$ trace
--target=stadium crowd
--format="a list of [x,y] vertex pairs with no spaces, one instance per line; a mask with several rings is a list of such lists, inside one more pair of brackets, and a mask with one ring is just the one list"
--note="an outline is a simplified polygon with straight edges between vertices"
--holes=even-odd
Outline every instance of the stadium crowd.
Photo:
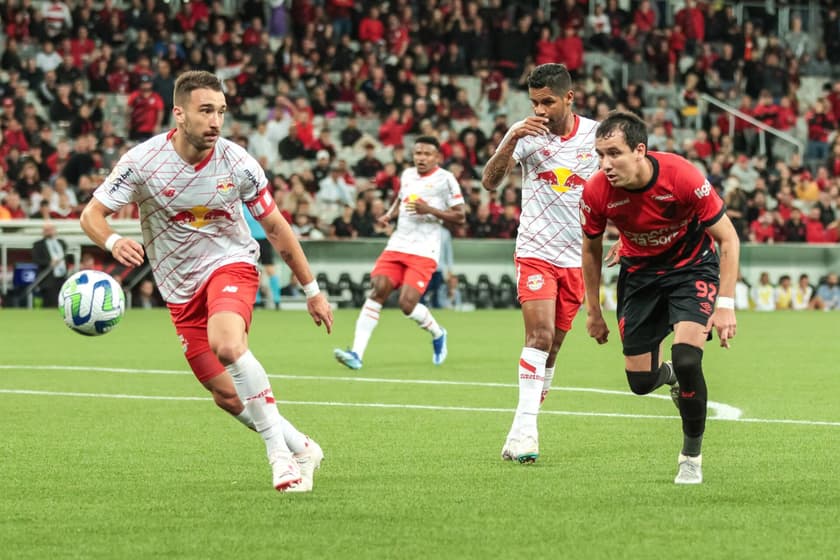
[[[57,219],[76,218],[114,162],[128,147],[169,127],[174,78],[185,69],[213,70],[225,83],[229,117],[225,132],[257,157],[267,170],[277,202],[299,237],[306,239],[388,236],[391,230],[376,223],[399,188],[400,173],[409,164],[411,140],[422,133],[440,138],[445,167],[458,177],[467,198],[468,222],[452,232],[456,237],[513,238],[518,226],[520,182],[515,173],[496,197],[480,190],[480,171],[511,123],[528,113],[507,114],[515,96],[525,97],[525,77],[535,64],[564,61],[576,81],[576,112],[598,120],[615,107],[635,112],[648,122],[651,148],[682,154],[700,167],[723,198],[742,239],[761,243],[840,241],[837,207],[840,202],[840,82],[832,82],[840,67],[840,14],[829,2],[820,13],[821,29],[803,29],[803,12],[793,11],[789,30],[776,34],[777,20],[762,9],[748,8],[739,22],[732,4],[686,0],[666,24],[666,2],[608,0],[589,11],[587,1],[553,1],[550,17],[534,3],[493,0],[396,0],[391,2],[339,0],[250,0],[167,2],[152,0],[8,1],[3,4],[0,88],[0,219],[31,217]],[[805,150],[798,154],[791,144],[700,101],[706,93],[775,129],[801,139]],[[823,78],[818,92],[802,90],[804,80],[813,77]],[[136,209],[127,209],[120,217],[136,217]]]

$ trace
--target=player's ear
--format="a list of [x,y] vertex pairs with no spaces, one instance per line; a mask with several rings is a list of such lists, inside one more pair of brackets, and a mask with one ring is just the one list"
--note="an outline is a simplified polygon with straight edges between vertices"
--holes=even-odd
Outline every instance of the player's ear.
[[182,122],[184,113],[183,108],[177,105],[175,105],[172,110],[172,112],[175,118],[176,122]]

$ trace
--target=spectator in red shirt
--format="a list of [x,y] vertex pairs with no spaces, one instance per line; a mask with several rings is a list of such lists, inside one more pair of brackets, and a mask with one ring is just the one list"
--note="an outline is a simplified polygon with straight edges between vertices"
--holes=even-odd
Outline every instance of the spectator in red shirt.
[[378,43],[383,41],[385,33],[384,25],[380,19],[380,14],[378,6],[372,6],[369,10],[368,15],[362,19],[359,25],[359,41],[366,42]]
[[556,62],[564,63],[574,81],[580,77],[580,71],[584,63],[584,53],[583,42],[577,31],[574,27],[568,26],[564,28],[563,36],[558,38],[555,43],[557,58]]
[[703,43],[705,35],[705,18],[701,9],[696,6],[695,0],[685,0],[685,7],[677,12],[675,16],[675,23],[683,29],[687,38],[686,49],[687,54],[694,55],[699,44]]
[[162,123],[164,110],[164,103],[160,96],[152,90],[152,78],[148,75],[142,75],[140,79],[140,89],[130,94],[127,103],[130,111],[129,130],[129,138],[136,141],[141,141],[152,137],[158,132]]
[[840,238],[838,227],[840,223],[836,220],[826,225],[821,221],[821,211],[819,207],[815,205],[809,210],[807,218],[805,219],[806,235],[806,242],[811,243],[837,243]]
[[756,243],[774,243],[776,239],[776,226],[774,217],[772,212],[764,211],[759,217],[750,224],[749,241]]
[[545,26],[540,29],[540,36],[536,43],[535,64],[539,66],[543,64],[556,62],[559,60],[557,42],[552,38],[551,27]]
[[642,0],[635,12],[633,16],[633,21],[641,34],[646,34],[652,31],[657,25],[658,17],[656,11],[652,8],[650,0]]
[[404,145],[404,135],[410,130],[414,123],[413,117],[411,109],[406,109],[401,113],[400,108],[393,108],[388,117],[380,126],[378,135],[381,142],[384,146],[394,147]]

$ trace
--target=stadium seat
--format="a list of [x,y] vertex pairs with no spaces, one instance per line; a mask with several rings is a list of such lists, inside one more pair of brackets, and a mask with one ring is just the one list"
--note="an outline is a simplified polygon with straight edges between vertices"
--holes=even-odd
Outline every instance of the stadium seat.
[[475,299],[474,301],[476,308],[483,309],[493,308],[494,291],[493,286],[487,274],[480,274],[477,280],[475,291]]
[[517,302],[516,291],[516,286],[511,277],[507,274],[503,274],[494,292],[494,308],[508,308],[515,307]]

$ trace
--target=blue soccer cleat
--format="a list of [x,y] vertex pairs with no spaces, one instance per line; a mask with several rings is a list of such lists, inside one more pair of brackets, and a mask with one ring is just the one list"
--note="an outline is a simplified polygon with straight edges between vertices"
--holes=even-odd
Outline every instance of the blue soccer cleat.
[[362,361],[356,353],[351,350],[334,349],[334,356],[338,362],[353,370],[359,370],[362,366]]
[[433,339],[433,365],[441,365],[445,360],[447,356],[447,333],[446,329],[442,329],[442,334],[437,338]]

